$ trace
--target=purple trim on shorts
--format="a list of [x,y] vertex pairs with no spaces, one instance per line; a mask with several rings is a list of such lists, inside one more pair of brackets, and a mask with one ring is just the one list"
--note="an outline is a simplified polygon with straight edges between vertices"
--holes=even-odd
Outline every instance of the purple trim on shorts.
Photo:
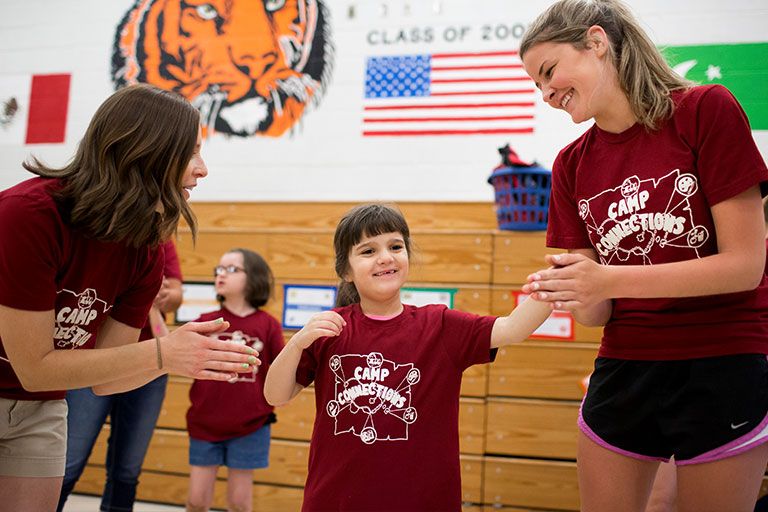
[[583,433],[595,443],[611,451],[621,455],[640,460],[651,461],[659,461],[668,462],[670,458],[647,456],[621,449],[608,443],[598,436],[585,422],[582,415],[583,399],[582,401],[582,405],[579,410],[578,421],[578,426]]
[[720,460],[741,454],[754,448],[759,445],[768,441],[768,413],[763,419],[758,426],[746,434],[726,444],[693,458],[679,461],[675,460],[677,465],[685,465],[705,463]]

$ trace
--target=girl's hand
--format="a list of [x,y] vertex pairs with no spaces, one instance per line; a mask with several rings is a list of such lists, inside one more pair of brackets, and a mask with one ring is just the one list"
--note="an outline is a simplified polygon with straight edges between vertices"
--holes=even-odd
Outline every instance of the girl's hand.
[[323,312],[313,315],[305,326],[293,336],[290,342],[302,350],[308,348],[317,339],[321,337],[331,337],[338,336],[346,325],[345,320],[337,313],[333,311],[323,311]]
[[527,279],[528,283],[522,287],[522,292],[530,294],[535,300],[552,303],[552,308],[571,311],[591,307],[611,297],[609,291],[609,281],[607,277],[607,266],[601,265],[583,254],[573,253],[554,255],[547,255],[544,260],[553,266],[529,275]]
[[261,363],[255,350],[249,346],[215,339],[210,335],[226,331],[229,327],[229,322],[219,320],[187,323],[163,338],[161,344],[163,367],[172,373],[197,379],[226,381],[236,377],[238,373],[250,372]]

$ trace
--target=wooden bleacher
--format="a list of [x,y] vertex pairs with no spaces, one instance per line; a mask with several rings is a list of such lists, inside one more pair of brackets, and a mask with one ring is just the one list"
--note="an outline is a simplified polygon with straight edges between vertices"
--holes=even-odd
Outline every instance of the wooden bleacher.
[[[460,405],[460,448],[465,511],[579,510],[575,463],[576,417],[582,393],[581,380],[591,371],[601,330],[576,326],[573,341],[536,339],[500,350],[495,364],[471,367],[464,375]],[[408,286],[457,288],[454,307],[479,314],[507,315],[514,305],[514,291],[519,289],[528,274],[543,267],[544,233],[497,231],[492,203],[400,203],[409,224],[416,247]],[[277,283],[274,299],[265,307],[272,315],[282,318],[282,284],[334,284],[332,238],[336,223],[353,203],[209,203],[193,205],[200,223],[196,247],[187,229],[180,232],[178,247],[185,279],[212,281],[212,270],[222,253],[236,246],[257,250],[271,264]],[[270,467],[256,472],[254,490],[255,511],[299,511],[314,411],[313,389],[309,388],[277,412],[278,422],[273,426]],[[145,463],[138,491],[138,499],[183,504],[186,498],[188,469],[185,418],[190,380],[172,376],[161,415]],[[104,446],[109,427],[105,426],[76,491],[100,495],[104,479]],[[214,505],[225,508],[225,470],[220,470]]]

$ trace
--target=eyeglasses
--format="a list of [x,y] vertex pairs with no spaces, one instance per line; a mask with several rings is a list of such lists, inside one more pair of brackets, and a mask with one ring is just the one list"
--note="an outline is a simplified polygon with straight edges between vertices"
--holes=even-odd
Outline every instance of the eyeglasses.
[[245,272],[245,269],[234,265],[229,265],[225,266],[219,265],[214,268],[214,276],[218,276],[228,274],[232,274],[238,272]]

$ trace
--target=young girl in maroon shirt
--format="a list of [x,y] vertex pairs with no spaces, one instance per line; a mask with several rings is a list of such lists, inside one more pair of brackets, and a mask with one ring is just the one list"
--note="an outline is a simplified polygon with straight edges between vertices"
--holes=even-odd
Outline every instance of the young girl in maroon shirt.
[[594,119],[594,125],[560,152],[554,164],[547,240],[548,246],[568,249],[570,253],[546,258],[551,267],[532,274],[524,289],[539,300],[573,312],[577,320],[588,325],[605,325],[601,346],[579,416],[578,469],[582,511],[644,511],[659,462],[675,457],[679,509],[702,511],[752,511],[768,461],[768,286],[765,276],[765,228],[760,209],[768,172],[753,139],[745,113],[731,93],[720,85],[693,86],[672,71],[626,5],[617,0],[562,0],[553,4],[528,27],[519,50],[526,70],[541,90],[545,103],[566,112],[576,123]]
[[462,372],[471,365],[490,362],[494,348],[524,340],[551,312],[548,304],[527,300],[508,317],[479,316],[434,305],[419,307],[401,304],[400,292],[409,275],[411,240],[407,223],[397,209],[377,203],[354,208],[340,221],[335,234],[336,271],[341,280],[336,309],[315,315],[290,341],[269,370],[264,393],[272,405],[283,405],[314,381],[317,412],[310,447],[309,468],[303,503],[303,511],[331,510],[338,511],[460,511],[461,505],[458,430],[459,396]]
[[253,469],[268,467],[270,436],[270,424],[275,421],[272,407],[264,398],[264,379],[270,364],[284,346],[283,333],[279,322],[260,308],[268,302],[274,285],[273,275],[266,261],[258,254],[250,250],[237,248],[224,253],[214,271],[215,289],[222,309],[201,316],[198,321],[204,322],[216,318],[222,318],[229,323],[229,329],[217,335],[218,339],[248,346],[259,352],[262,365],[227,382],[195,380],[190,390],[191,406],[187,413],[187,426],[190,438],[189,459],[191,467],[187,510],[193,512],[207,511],[212,503],[217,471],[220,465],[228,467],[227,499],[229,511],[248,512],[252,510]]

